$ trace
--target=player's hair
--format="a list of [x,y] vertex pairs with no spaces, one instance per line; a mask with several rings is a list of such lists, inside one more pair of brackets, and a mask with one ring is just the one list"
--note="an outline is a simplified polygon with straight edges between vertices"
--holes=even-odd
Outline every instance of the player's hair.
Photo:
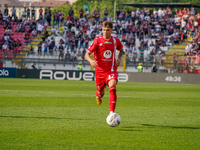
[[113,28],[113,24],[112,21],[104,21],[103,23],[103,27],[108,27],[112,29]]

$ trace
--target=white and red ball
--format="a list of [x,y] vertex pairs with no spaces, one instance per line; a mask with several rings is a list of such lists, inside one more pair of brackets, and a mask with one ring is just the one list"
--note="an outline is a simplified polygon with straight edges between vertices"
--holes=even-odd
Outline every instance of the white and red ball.
[[112,127],[115,127],[119,125],[121,121],[121,116],[120,118],[119,114],[115,113],[112,113],[108,115],[106,119],[108,125]]

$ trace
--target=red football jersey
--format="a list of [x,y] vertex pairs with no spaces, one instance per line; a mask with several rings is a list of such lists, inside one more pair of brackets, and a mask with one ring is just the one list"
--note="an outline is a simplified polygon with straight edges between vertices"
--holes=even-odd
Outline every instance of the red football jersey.
[[[103,36],[99,36],[94,39],[93,42],[90,46],[88,50],[89,52],[94,53],[94,57],[97,62],[98,65],[97,66],[95,69],[95,72],[98,73],[106,73],[110,71],[116,71],[117,69],[117,68],[115,65],[116,58],[115,60],[116,49],[118,50],[122,50],[123,46],[118,38],[112,37],[108,40],[103,38]],[[114,41],[115,38],[115,43]]]

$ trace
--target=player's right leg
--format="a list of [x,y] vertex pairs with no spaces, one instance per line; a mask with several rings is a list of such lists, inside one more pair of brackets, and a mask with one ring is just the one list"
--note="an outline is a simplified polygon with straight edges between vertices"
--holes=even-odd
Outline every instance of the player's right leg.
[[96,100],[98,105],[101,105],[102,101],[102,97],[104,96],[104,91],[105,90],[101,91],[96,90]]
[[96,78],[96,88],[97,86],[96,95],[96,100],[98,105],[101,105],[102,101],[102,97],[104,96],[105,92],[104,91],[106,84],[105,85],[105,80],[103,79]]

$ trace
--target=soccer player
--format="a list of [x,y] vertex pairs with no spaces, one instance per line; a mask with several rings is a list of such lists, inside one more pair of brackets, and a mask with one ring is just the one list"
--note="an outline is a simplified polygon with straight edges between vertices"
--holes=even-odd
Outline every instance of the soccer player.
[[[104,89],[107,85],[109,88],[110,96],[109,103],[110,109],[110,113],[113,113],[115,110],[117,98],[116,91],[116,86],[118,81],[117,68],[120,64],[121,59],[123,52],[123,46],[118,38],[111,36],[111,34],[113,30],[113,23],[110,21],[104,21],[103,24],[102,29],[103,35],[101,36],[96,37],[91,45],[88,49],[85,55],[85,59],[90,62],[91,66],[96,68],[95,69],[96,87],[97,87],[96,94],[96,101],[99,106],[102,102],[102,98],[104,95]],[[115,58],[116,51],[117,49],[119,52],[117,61]],[[94,61],[90,56],[93,52],[94,54]]]

